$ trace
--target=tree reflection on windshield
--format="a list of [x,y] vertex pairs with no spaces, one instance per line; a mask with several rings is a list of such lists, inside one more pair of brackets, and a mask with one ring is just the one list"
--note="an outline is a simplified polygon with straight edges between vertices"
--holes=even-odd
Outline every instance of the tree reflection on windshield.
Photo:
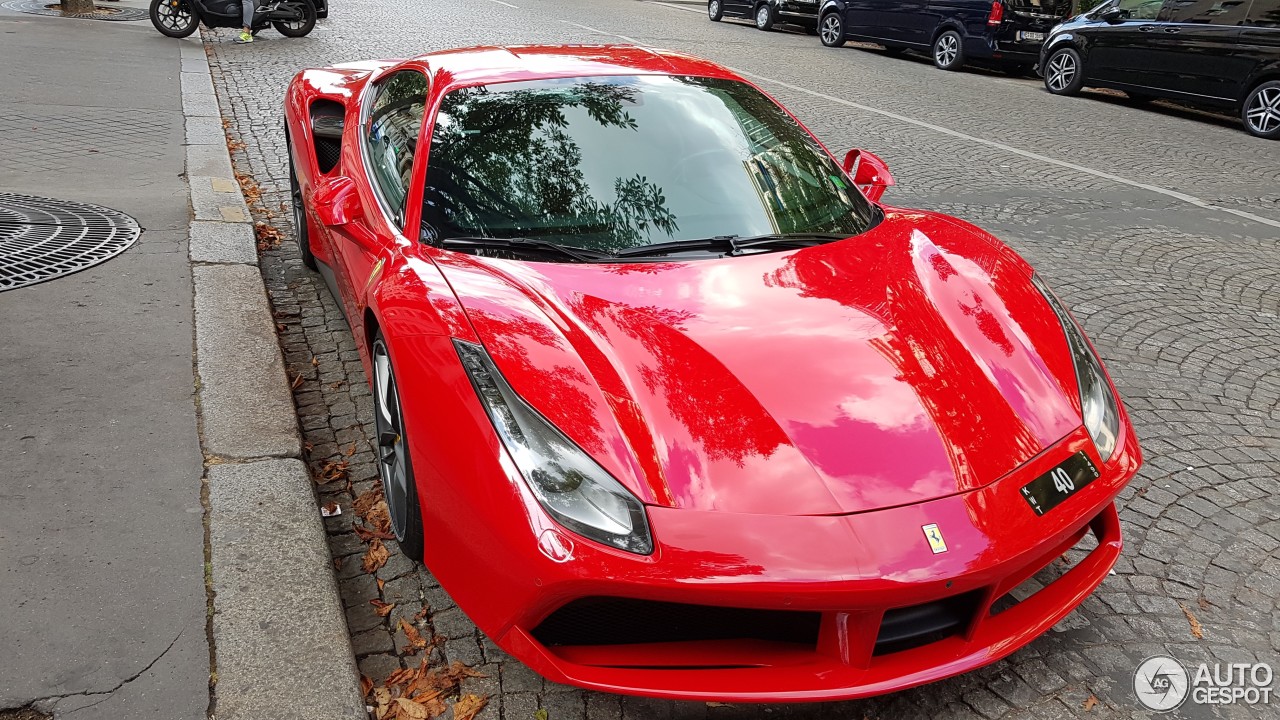
[[470,234],[541,235],[547,228],[537,227],[538,218],[557,218],[554,235],[592,235],[591,248],[608,251],[635,246],[654,229],[670,236],[677,227],[676,218],[667,208],[662,189],[641,175],[614,178],[612,203],[596,200],[584,175],[582,151],[568,132],[567,109],[579,108],[600,126],[636,130],[636,121],[623,107],[635,95],[635,87],[586,82],[574,85],[571,91],[546,92],[531,89],[494,93],[484,86],[455,91],[445,100],[433,135],[424,215]]
[[653,243],[728,235],[806,232],[861,233],[869,224],[873,212],[860,194],[845,181],[842,171],[797,123],[765,96],[742,82],[694,77],[640,76],[554,79],[463,88],[445,95],[432,134],[424,198],[425,237],[483,236],[501,238],[530,237],[608,253]]

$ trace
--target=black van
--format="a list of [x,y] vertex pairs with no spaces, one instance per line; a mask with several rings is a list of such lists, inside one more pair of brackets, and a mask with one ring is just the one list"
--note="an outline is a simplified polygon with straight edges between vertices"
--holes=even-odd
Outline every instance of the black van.
[[1237,109],[1248,132],[1261,137],[1280,140],[1280,0],[1112,0],[1054,29],[1043,48],[1041,69],[1048,92],[1064,95],[1075,94],[1085,85],[1120,89],[1138,102],[1160,97],[1201,105]]
[[837,48],[852,39],[878,43],[893,51],[916,49],[929,51],[937,66],[945,70],[956,70],[969,60],[991,61],[1015,73],[1026,73],[1038,62],[1041,45],[1050,29],[1070,15],[1073,0],[825,0],[820,10],[819,35],[824,45]]

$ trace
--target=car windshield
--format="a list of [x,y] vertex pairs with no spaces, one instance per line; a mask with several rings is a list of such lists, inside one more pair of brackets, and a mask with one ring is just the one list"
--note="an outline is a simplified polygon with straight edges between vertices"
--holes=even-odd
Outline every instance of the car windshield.
[[437,242],[453,237],[529,238],[607,254],[644,245],[714,237],[817,232],[852,236],[871,226],[877,212],[813,138],[767,97],[743,82],[697,77],[663,76],[621,76],[559,79],[494,84],[455,90],[443,98],[432,134],[423,206],[424,239]]

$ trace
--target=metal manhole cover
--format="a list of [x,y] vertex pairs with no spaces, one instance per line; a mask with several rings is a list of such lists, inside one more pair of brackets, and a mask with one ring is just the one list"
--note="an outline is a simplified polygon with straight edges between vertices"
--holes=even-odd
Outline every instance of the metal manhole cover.
[[15,289],[72,273],[102,263],[129,248],[140,236],[142,229],[134,219],[116,210],[89,204],[0,192],[0,291]]
[[49,0],[14,0],[4,3],[0,6],[10,10],[24,13],[51,16],[113,21],[134,21],[148,19],[148,11],[144,9],[128,7],[112,7],[100,5],[96,5],[96,11],[92,13],[64,13],[57,7],[57,3]]

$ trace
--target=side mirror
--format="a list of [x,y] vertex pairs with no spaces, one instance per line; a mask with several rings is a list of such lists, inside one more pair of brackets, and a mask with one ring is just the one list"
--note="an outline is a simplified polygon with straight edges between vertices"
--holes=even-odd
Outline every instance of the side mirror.
[[871,201],[878,202],[888,188],[895,185],[895,180],[886,163],[875,154],[865,150],[853,149],[846,154],[843,165],[845,171],[853,180],[858,189]]
[[335,176],[321,181],[312,196],[316,213],[321,223],[328,226],[343,226],[362,217],[363,209],[354,181],[345,176]]
[[1099,13],[1098,18],[1108,23],[1113,24],[1118,23],[1124,19],[1125,12],[1117,6],[1112,6]]

